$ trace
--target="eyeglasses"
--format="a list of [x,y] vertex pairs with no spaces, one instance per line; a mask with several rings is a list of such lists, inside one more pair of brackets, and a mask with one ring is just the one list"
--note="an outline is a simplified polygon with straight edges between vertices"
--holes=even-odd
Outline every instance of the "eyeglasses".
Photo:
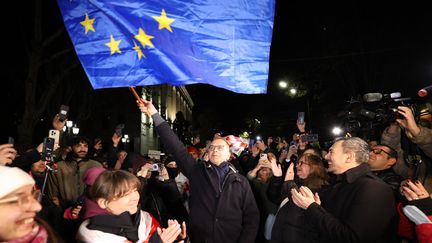
[[297,164],[297,166],[306,165],[310,165],[304,161],[298,161]]
[[39,201],[39,199],[41,195],[41,191],[39,190],[35,190],[29,195],[19,195],[8,198],[2,199],[0,200],[0,204],[15,204],[20,207],[24,207],[29,205],[31,203],[32,199]]
[[223,150],[225,146],[226,145],[210,145],[209,147],[209,151],[214,151],[216,149],[219,151]]
[[388,155],[391,156],[390,153],[387,152],[382,149],[372,149],[371,152],[373,152],[375,154],[381,154],[381,152],[383,152]]

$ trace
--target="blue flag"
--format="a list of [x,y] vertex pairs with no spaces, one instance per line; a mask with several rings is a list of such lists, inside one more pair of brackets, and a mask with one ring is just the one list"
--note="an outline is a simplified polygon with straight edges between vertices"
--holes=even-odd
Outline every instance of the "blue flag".
[[266,93],[269,67],[268,66],[274,15],[274,0],[105,0],[58,0],[65,24],[74,45],[77,54],[94,89],[114,87],[142,86],[168,83],[175,86],[200,83],[205,83],[240,93]]

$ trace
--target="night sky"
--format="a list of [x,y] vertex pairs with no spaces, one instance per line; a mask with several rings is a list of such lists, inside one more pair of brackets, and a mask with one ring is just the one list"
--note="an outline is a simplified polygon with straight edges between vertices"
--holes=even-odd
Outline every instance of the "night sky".
[[[194,112],[194,124],[199,127],[209,118],[213,120],[213,128],[218,131],[236,134],[246,129],[249,120],[254,119],[261,121],[261,128],[256,131],[254,135],[274,135],[288,136],[295,127],[295,121],[298,110],[307,112],[306,121],[312,130],[326,136],[338,113],[343,110],[348,100],[368,92],[380,92],[387,93],[400,91],[404,97],[415,97],[419,89],[432,83],[432,15],[427,5],[404,2],[384,1],[339,1],[330,3],[326,1],[299,1],[277,0],[270,63],[270,71],[267,95],[243,95],[206,85],[191,85],[187,87],[195,103]],[[24,95],[24,80],[28,72],[28,51],[33,43],[27,42],[32,33],[34,0],[24,5],[18,2],[10,4],[9,10],[15,14],[13,20],[2,16],[4,41],[3,59],[7,61],[3,68],[4,89],[5,93],[2,97],[3,110],[7,114],[2,122],[7,122],[6,131],[16,130],[16,126],[22,116]],[[89,110],[99,110],[108,108],[97,104],[87,107],[81,103],[84,99],[89,102],[99,99],[116,100],[119,106],[134,106],[132,98],[126,89],[109,89],[92,91],[81,67],[77,67],[63,86],[68,87],[80,88],[68,97],[71,103]],[[48,35],[52,34],[63,25],[59,11],[54,0],[44,1],[43,19],[44,34]],[[295,98],[288,96],[286,90],[281,90],[277,85],[282,79],[304,91],[307,95]],[[67,35],[63,33],[49,51],[53,52],[72,47]],[[62,99],[56,99],[43,116],[54,114],[61,103]],[[76,54],[72,52],[68,54],[69,61],[58,68],[64,68],[76,60]],[[82,118],[83,121],[99,119],[95,113]]]
[[[379,4],[375,1],[340,1],[336,3],[308,1],[277,1],[273,38],[271,52],[268,91],[267,95],[240,95],[203,85],[188,86],[197,104],[196,110],[217,110],[225,120],[225,124],[235,124],[230,126],[224,126],[228,129],[242,126],[245,117],[253,116],[261,121],[261,130],[256,134],[277,135],[286,135],[293,131],[298,111],[308,111],[307,104],[309,99],[309,114],[306,118],[311,126],[312,132],[319,132],[324,137],[329,134],[330,128],[335,122],[336,115],[345,109],[347,101],[369,92],[380,92],[386,94],[399,91],[403,97],[415,97],[420,88],[431,84],[432,66],[432,17],[426,6],[407,3],[399,3],[387,1]],[[308,96],[300,98],[292,98],[277,86],[280,80],[288,81],[308,91]]]

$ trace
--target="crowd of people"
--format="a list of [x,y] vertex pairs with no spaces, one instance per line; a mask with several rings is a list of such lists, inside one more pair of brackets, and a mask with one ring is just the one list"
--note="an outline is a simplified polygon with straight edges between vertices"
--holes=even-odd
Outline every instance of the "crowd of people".
[[[122,149],[119,134],[114,133],[108,148],[103,148],[101,139],[90,140],[79,136],[63,140],[46,159],[45,143],[20,154],[9,144],[0,145],[0,217],[0,242],[207,242],[282,242],[432,242],[432,125],[432,121],[418,122],[408,107],[398,106],[399,117],[382,131],[381,137],[375,140],[346,135],[336,139],[326,151],[317,144],[304,141],[306,122],[297,120],[298,133],[288,137],[268,137],[266,141],[258,140],[240,153],[233,152],[233,141],[217,134],[204,147],[196,140],[191,144],[184,144],[150,101],[137,100],[139,110],[151,118],[167,156],[157,160],[150,157]],[[419,152],[413,160],[407,152],[404,137]],[[66,123],[57,116],[53,119],[53,128],[60,131]]]

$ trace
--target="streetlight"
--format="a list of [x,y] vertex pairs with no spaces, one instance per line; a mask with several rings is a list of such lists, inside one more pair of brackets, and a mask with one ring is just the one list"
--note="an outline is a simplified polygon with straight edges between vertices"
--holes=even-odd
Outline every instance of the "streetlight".
[[70,133],[72,132],[73,122],[72,120],[67,120],[66,123],[66,125],[63,129],[64,132]]
[[123,143],[129,143],[130,141],[128,134],[124,134],[123,138],[121,139]]
[[73,135],[78,135],[79,134],[79,130],[80,130],[77,126],[77,124],[74,124],[73,128],[72,126],[72,131]]
[[340,127],[336,126],[334,127],[333,127],[332,131],[333,135],[337,136],[341,135],[343,131]]
[[279,87],[283,89],[287,88],[288,87],[288,83],[285,81],[280,81],[279,83]]
[[293,88],[292,88],[289,90],[290,94],[295,95],[297,93],[297,89]]

